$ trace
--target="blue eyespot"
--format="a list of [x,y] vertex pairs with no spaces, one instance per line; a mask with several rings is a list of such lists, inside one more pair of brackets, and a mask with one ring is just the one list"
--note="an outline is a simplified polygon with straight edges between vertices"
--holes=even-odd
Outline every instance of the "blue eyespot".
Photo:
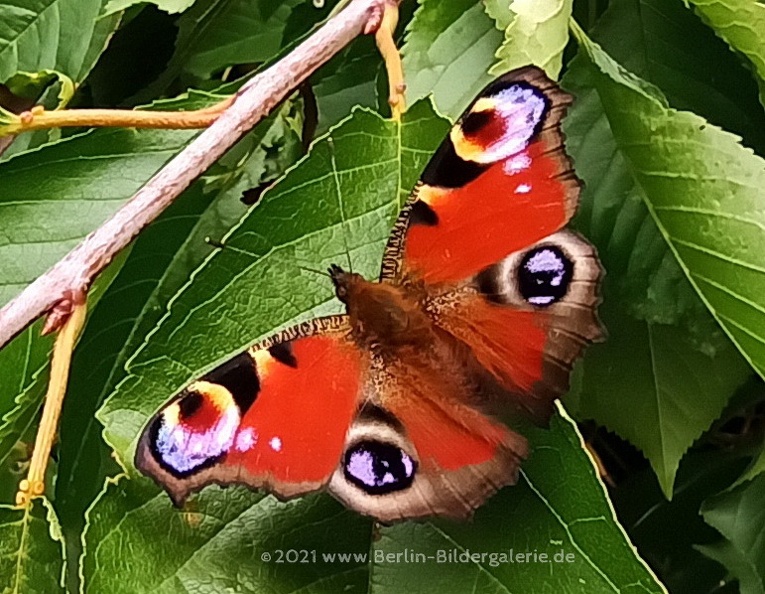
[[569,258],[556,246],[543,246],[531,250],[523,257],[518,270],[518,284],[521,295],[530,304],[542,307],[550,306],[565,296],[572,278],[573,270],[573,265]]
[[344,459],[344,472],[347,479],[362,490],[371,495],[379,495],[401,490],[408,488],[412,484],[416,470],[416,462],[405,451],[394,445],[387,443],[375,441],[363,441],[353,446],[347,450]]

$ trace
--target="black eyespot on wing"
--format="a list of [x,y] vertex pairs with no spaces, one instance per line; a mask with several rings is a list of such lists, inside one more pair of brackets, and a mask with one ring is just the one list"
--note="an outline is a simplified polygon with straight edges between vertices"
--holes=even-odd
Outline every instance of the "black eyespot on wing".
[[349,448],[345,453],[343,465],[345,478],[363,491],[371,495],[381,495],[405,489],[411,486],[416,470],[416,461],[401,449],[393,444],[375,441],[362,441]]
[[448,188],[462,187],[477,178],[488,166],[465,160],[458,156],[450,139],[448,137],[439,148],[421,176],[421,181],[432,186]]
[[524,299],[530,304],[542,307],[546,307],[558,301],[565,296],[573,274],[573,263],[563,251],[556,246],[539,246],[526,253],[521,261],[517,273],[519,290]]
[[501,304],[505,303],[501,296],[502,289],[498,277],[497,267],[493,265],[480,272],[476,277],[476,282],[479,292],[483,294],[488,301]]
[[180,419],[185,420],[190,418],[202,407],[203,401],[203,396],[197,392],[189,392],[184,396],[181,399],[178,404],[180,412]]
[[259,381],[254,360],[249,353],[245,352],[224,363],[201,378],[204,381],[220,384],[231,393],[242,414],[247,411],[254,401],[260,389]]
[[489,111],[482,111],[480,112],[469,112],[464,118],[461,123],[463,133],[467,136],[473,136],[492,121],[493,113]]
[[434,210],[426,203],[421,200],[417,200],[412,204],[410,217],[409,219],[410,225],[418,225],[434,226],[438,224],[438,217]]
[[285,342],[274,345],[268,349],[270,355],[279,362],[293,368],[297,368],[298,363],[293,353],[292,347],[290,342]]

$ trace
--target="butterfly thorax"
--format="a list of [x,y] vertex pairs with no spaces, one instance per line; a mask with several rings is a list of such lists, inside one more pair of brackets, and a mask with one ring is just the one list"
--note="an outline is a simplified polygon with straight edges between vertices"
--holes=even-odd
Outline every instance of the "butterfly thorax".
[[334,265],[330,270],[338,298],[345,304],[355,338],[360,342],[370,346],[383,347],[396,347],[410,345],[427,347],[433,340],[433,328],[431,319],[423,310],[417,298],[407,292],[403,286],[368,281],[358,274],[346,272]]

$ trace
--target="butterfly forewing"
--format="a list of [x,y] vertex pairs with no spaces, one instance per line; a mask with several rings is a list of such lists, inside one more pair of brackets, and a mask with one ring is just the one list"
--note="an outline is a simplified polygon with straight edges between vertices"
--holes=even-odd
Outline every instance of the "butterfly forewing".
[[341,456],[347,430],[357,411],[366,354],[349,339],[345,315],[312,320],[253,347],[190,385],[152,420],[142,436],[136,455],[136,466],[162,484],[178,504],[208,483],[239,483],[265,488],[283,498],[299,495],[321,488],[330,478]]
[[487,87],[457,122],[428,165],[396,225],[384,257],[382,280],[399,280],[403,275],[412,274],[430,284],[458,282],[477,273],[511,253],[529,246],[563,227],[575,212],[580,186],[563,148],[560,121],[572,98],[536,68],[527,67],[507,74]]

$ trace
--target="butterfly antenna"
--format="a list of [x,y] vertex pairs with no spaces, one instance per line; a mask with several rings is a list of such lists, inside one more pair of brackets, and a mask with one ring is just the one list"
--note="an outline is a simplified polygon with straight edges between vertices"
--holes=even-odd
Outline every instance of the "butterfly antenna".
[[340,211],[341,221],[341,228],[348,267],[350,273],[353,273],[349,247],[346,232],[346,218],[342,193],[337,177],[337,165],[335,159],[334,143],[332,138],[330,135],[327,139],[328,146],[330,150],[330,155],[334,174],[335,174],[336,187]]
[[300,265],[296,265],[299,269],[314,273],[322,276],[329,277],[331,278],[329,274],[325,271],[324,271]]
[[353,273],[352,262],[351,263],[350,251],[348,247],[346,234],[344,233],[344,237],[345,249],[346,257],[348,264],[350,274],[351,273]]

